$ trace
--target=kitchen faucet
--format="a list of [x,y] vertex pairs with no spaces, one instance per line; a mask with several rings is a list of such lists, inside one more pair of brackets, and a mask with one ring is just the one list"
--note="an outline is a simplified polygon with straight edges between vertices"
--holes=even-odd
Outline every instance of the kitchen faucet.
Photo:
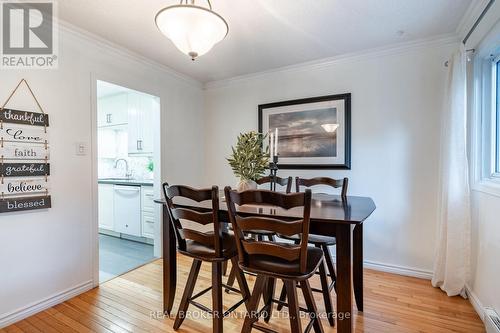
[[124,161],[126,166],[126,170],[125,177],[128,179],[130,179],[132,175],[129,171],[129,165],[127,160],[123,158],[122,158],[115,160],[115,164],[114,168],[116,169],[117,168],[120,161]]

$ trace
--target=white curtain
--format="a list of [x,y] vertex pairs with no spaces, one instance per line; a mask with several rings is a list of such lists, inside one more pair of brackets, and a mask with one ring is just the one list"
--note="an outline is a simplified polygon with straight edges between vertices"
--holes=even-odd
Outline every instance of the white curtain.
[[437,246],[436,250],[432,283],[433,287],[439,287],[450,296],[460,295],[466,298],[465,287],[469,273],[470,249],[470,234],[471,222],[469,178],[467,152],[467,121],[466,76],[466,53],[463,46],[459,51],[455,52],[448,62],[448,75],[444,108],[441,123],[441,142],[439,212]]

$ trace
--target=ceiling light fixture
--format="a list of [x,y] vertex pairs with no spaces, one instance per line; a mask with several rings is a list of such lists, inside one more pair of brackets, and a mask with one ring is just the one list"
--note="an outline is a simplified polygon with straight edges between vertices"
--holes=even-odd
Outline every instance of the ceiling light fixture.
[[159,30],[168,38],[169,38],[180,51],[191,57],[192,60],[208,52],[217,43],[225,38],[229,30],[228,25],[224,18],[212,10],[210,0],[207,0],[208,7],[196,5],[194,0],[181,0],[180,4],[167,7],[158,12],[155,18],[155,22]]

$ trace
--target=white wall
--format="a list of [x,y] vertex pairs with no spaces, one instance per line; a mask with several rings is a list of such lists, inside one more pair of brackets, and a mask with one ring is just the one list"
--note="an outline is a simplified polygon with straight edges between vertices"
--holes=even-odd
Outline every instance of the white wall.
[[[60,65],[58,70],[0,70],[0,101],[4,101],[22,77],[27,79],[45,110],[50,115],[51,179],[52,209],[39,211],[5,214],[0,215],[0,327],[25,316],[27,307],[38,304],[47,305],[57,301],[58,296],[68,296],[67,291],[79,292],[91,286],[93,275],[93,244],[95,216],[92,194],[96,179],[92,150],[85,156],[76,156],[75,142],[85,142],[92,148],[92,121],[91,78],[100,78],[161,97],[162,153],[162,173],[164,179],[174,182],[202,183],[199,167],[203,160],[202,127],[203,92],[199,83],[173,74],[167,70],[73,33],[61,28],[60,43]],[[9,106],[13,108],[34,108],[33,104],[26,94],[20,94]]]
[[[486,306],[495,308],[500,314],[500,288],[498,284],[500,275],[500,266],[498,263],[498,257],[500,253],[500,222],[499,218],[500,214],[500,197],[479,191],[474,191],[472,205],[473,210],[472,245],[472,272],[470,286],[475,301],[479,303],[474,305],[481,307]],[[477,312],[483,312],[480,307]]]
[[346,176],[350,178],[349,195],[372,196],[378,208],[365,225],[365,259],[372,263],[383,263],[386,269],[395,270],[410,268],[413,274],[428,277],[432,268],[436,229],[438,166],[440,139],[440,115],[442,106],[446,73],[444,62],[458,45],[449,41],[437,41],[380,52],[376,52],[326,63],[275,71],[258,75],[208,84],[205,96],[205,157],[206,175],[204,184],[233,185],[237,183],[225,159],[229,154],[239,132],[257,129],[257,104],[339,93],[352,93],[352,170],[300,171],[278,171],[282,175],[309,177],[322,175],[336,178]]

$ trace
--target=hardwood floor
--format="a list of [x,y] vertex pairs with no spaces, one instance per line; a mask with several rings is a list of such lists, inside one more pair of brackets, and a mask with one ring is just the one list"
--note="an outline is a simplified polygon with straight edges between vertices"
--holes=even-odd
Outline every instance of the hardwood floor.
[[[162,318],[161,313],[161,283],[162,261],[158,260],[103,284],[99,287],[8,327],[0,329],[0,333],[23,332],[29,333],[34,332],[172,332],[173,318]],[[450,298],[440,291],[431,287],[429,281],[370,270],[365,270],[365,310],[362,314],[354,311],[356,332],[440,332],[484,332],[483,324],[469,302],[459,297]],[[187,318],[178,332],[196,332],[205,333],[212,332],[212,322],[210,318],[200,318],[201,312],[190,306],[193,318]],[[186,257],[180,256],[179,261],[178,291],[173,311],[177,309],[191,263]],[[231,317],[224,320],[225,333],[240,332],[245,306],[241,306],[236,314],[242,318]],[[289,320],[278,316],[276,309],[269,326],[282,332],[289,332]],[[203,264],[195,292],[210,285],[210,268],[208,264]],[[226,309],[238,300],[238,295],[233,293],[229,295],[224,293],[224,304]],[[320,293],[314,293],[319,310],[325,311]],[[206,305],[211,305],[210,292],[199,300]],[[336,332],[324,319],[323,324],[326,332]],[[319,287],[319,280],[316,276],[312,282],[313,286]],[[254,281],[254,277],[247,277],[252,287]],[[307,320],[302,320],[303,325],[307,324]],[[304,306],[304,301],[300,298],[300,303]]]

